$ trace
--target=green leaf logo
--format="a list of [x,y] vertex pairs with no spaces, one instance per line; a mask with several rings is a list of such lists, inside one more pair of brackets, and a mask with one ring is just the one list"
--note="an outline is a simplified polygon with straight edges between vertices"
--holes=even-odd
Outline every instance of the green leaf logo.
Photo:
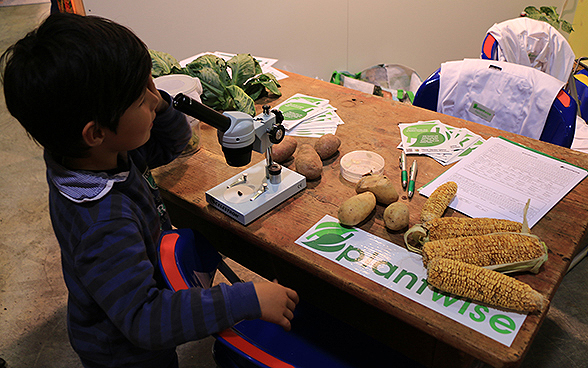
[[412,147],[433,147],[445,142],[445,138],[442,134],[434,132],[427,133],[423,133],[418,136],[416,142],[410,146]]
[[285,120],[298,120],[303,118],[308,114],[304,111],[299,109],[288,109],[282,112]]
[[436,128],[436,124],[417,124],[419,125],[414,125],[406,127],[402,132],[404,135],[410,139],[414,139],[418,138],[419,135],[430,132],[435,126]]
[[345,241],[354,235],[353,232],[357,231],[356,229],[343,227],[337,222],[325,222],[320,224],[315,228],[315,232],[308,236],[309,241],[303,241],[302,243],[316,250],[324,252],[336,252],[341,250],[345,245]]

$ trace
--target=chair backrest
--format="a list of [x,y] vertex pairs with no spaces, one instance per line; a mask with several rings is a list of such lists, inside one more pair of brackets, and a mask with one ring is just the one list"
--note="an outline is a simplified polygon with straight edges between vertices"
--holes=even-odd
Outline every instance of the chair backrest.
[[580,114],[582,118],[586,121],[588,121],[588,70],[583,69],[579,71],[574,75],[575,84],[578,98],[580,106]]
[[220,255],[202,235],[189,229],[178,229],[163,232],[160,239],[159,246],[159,265],[165,280],[170,288],[175,291],[186,289],[190,287],[202,287],[207,288],[211,286],[213,278],[219,263],[222,259]]
[[[193,287],[211,287],[212,278],[208,279],[209,275],[214,273],[222,259],[218,253],[202,235],[189,229],[175,229],[163,232],[160,238],[158,251],[160,256],[159,267],[169,288],[174,291],[184,290]],[[214,345],[221,350],[214,353],[215,357],[223,367],[233,367],[234,363],[230,355],[238,356],[250,367],[293,368],[293,366],[269,354],[241,335],[241,332],[234,327],[213,335],[217,341]],[[279,326],[259,320],[243,321],[237,326],[254,326],[257,331],[266,331],[262,328],[271,328],[280,333],[284,333]]]
[[[555,99],[547,116],[543,130],[539,139],[546,142],[570,148],[573,140],[575,128],[577,104],[563,88]],[[417,91],[413,105],[435,111],[437,110],[440,86],[441,67],[425,80]],[[491,53],[493,51],[487,50]]]
[[489,28],[482,44],[481,59],[504,61],[532,67],[548,74],[564,82],[568,82],[574,63],[575,55],[567,40],[558,30],[546,22],[524,17],[520,17],[495,24]]

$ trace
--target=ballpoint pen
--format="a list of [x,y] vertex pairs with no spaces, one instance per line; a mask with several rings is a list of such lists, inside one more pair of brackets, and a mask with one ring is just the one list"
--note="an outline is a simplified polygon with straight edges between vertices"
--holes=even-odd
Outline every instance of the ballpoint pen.
[[415,188],[415,183],[417,171],[417,164],[416,160],[414,160],[410,170],[410,178],[408,184],[408,196],[409,200],[413,196]]
[[403,150],[399,159],[400,161],[399,167],[400,165],[401,173],[401,180],[403,189],[406,189],[408,181],[408,176],[406,166],[406,155],[404,151]]

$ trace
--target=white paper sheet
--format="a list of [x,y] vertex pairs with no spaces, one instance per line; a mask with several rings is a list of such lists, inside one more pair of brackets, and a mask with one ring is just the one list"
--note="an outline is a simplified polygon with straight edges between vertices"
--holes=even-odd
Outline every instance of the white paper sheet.
[[584,169],[559,160],[502,138],[492,137],[468,156],[428,184],[419,189],[420,194],[428,196],[440,185],[448,181],[457,182],[458,188],[456,196],[450,204],[450,207],[471,217],[484,217],[506,219],[523,222],[523,210],[526,203],[530,198],[530,205],[527,215],[529,226],[533,226],[570,191],[585,178],[588,172]]

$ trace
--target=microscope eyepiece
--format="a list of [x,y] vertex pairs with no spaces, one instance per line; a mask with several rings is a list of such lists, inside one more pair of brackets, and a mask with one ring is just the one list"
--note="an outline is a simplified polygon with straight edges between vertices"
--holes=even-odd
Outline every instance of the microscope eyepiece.
[[223,132],[225,132],[230,128],[231,124],[230,118],[199,102],[179,92],[173,99],[173,107],[183,113],[193,117],[206,123]]

